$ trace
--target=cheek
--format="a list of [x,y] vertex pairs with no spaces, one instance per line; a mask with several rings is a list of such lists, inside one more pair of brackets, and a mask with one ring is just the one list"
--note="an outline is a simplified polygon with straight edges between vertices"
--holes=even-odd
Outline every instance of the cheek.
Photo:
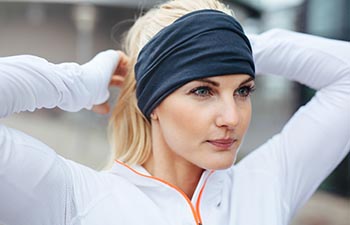
[[251,103],[250,101],[246,103],[244,107],[242,107],[241,114],[241,128],[243,135],[246,132],[250,124],[252,114],[252,110]]
[[202,107],[198,107],[194,104],[191,104],[191,101],[186,100],[184,101],[169,101],[168,100],[169,104],[164,104],[160,105],[157,111],[159,122],[160,127],[164,138],[166,142],[174,151],[183,150],[187,149],[192,147],[189,145],[195,145],[199,142],[204,138],[204,131],[209,130],[205,126],[206,122],[204,121],[207,117],[205,112]]
[[[215,121],[215,116],[219,107],[213,105],[207,106],[210,104],[197,104],[187,99],[175,98],[169,98],[163,102],[156,110],[158,117],[159,126],[162,137],[166,145],[173,151],[182,155],[192,149],[197,149],[208,137],[208,133],[214,129],[216,132]],[[244,136],[249,126],[251,118],[251,101],[246,101],[237,105],[240,110],[236,112],[239,113],[239,124],[236,129],[236,134],[240,137]]]

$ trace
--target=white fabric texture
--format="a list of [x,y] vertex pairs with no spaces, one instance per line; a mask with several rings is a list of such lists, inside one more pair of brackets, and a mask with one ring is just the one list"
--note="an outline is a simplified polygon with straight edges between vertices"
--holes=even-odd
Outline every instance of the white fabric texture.
[[[318,90],[316,94],[309,103],[298,110],[280,132],[233,167],[212,173],[208,171],[204,172],[192,199],[187,199],[175,188],[152,177],[140,166],[130,168],[117,161],[110,171],[99,172],[58,156],[55,152],[45,145],[21,132],[0,125],[0,224],[11,225],[99,225],[164,224],[173,225],[198,224],[200,219],[203,225],[241,224],[258,225],[286,225],[299,207],[308,199],[326,176],[330,173],[349,151],[350,147],[350,43],[333,40],[282,30],[272,30],[260,35],[250,36],[258,74],[273,74],[297,81]],[[118,56],[113,50],[101,54],[85,65],[69,64],[54,65],[34,56],[24,56],[0,58],[0,116],[4,117],[16,112],[45,107],[50,108],[57,106],[65,110],[74,111],[105,101],[108,96],[107,87],[109,76],[115,67]]]

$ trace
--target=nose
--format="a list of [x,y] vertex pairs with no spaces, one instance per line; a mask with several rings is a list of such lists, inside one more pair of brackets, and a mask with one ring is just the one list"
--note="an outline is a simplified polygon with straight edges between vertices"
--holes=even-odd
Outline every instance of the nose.
[[240,120],[240,116],[239,109],[234,99],[230,99],[232,100],[222,102],[220,107],[218,107],[218,113],[216,119],[216,125],[219,127],[225,127],[229,129],[234,129],[239,124]]

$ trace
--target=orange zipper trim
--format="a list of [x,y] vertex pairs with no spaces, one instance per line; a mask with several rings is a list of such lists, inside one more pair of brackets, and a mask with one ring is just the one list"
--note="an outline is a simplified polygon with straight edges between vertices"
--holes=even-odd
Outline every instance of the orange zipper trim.
[[115,160],[117,163],[126,167],[135,173],[139,175],[144,177],[153,179],[158,181],[172,188],[181,194],[185,199],[189,205],[191,209],[192,213],[197,225],[202,225],[202,221],[199,210],[200,202],[204,188],[205,188],[207,181],[209,177],[214,171],[213,169],[207,177],[202,187],[198,196],[196,206],[196,210],[194,207],[191,201],[188,197],[181,189],[174,185],[166,181],[156,177],[143,174],[137,171],[121,161]]
[[207,183],[208,179],[212,173],[213,174],[216,171],[212,170],[211,170],[209,174],[206,178],[202,187],[198,196],[196,204],[196,210],[197,212],[201,223],[198,225],[202,225],[202,221],[200,213],[200,205],[202,194]]

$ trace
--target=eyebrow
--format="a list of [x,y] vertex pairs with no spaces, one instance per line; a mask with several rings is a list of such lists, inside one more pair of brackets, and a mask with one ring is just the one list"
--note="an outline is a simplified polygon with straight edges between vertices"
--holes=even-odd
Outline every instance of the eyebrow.
[[[214,81],[207,78],[204,78],[196,80],[199,81],[203,82],[208,83],[216,87],[219,87],[220,85],[219,83]],[[252,77],[250,77],[245,80],[243,81],[242,82],[239,86],[243,85],[255,79]]]
[[207,78],[204,78],[196,80],[199,81],[203,82],[208,83],[216,87],[219,87],[221,85],[219,83],[211,80]]
[[253,77],[249,77],[249,78],[243,81],[240,85],[240,86],[249,82],[253,80],[255,80],[255,78]]

